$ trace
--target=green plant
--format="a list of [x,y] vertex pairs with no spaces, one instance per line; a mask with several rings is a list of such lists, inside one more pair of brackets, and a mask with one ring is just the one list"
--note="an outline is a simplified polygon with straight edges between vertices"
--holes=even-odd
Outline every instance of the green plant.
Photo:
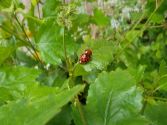
[[70,2],[57,0],[31,0],[30,6],[18,0],[0,0],[0,121],[1,125],[98,125],[166,125],[167,105],[167,60],[166,56],[167,52],[167,31],[166,10],[167,0],[128,1],[120,0],[114,4],[109,1],[101,1],[101,4],[93,0],[89,1],[71,0]]

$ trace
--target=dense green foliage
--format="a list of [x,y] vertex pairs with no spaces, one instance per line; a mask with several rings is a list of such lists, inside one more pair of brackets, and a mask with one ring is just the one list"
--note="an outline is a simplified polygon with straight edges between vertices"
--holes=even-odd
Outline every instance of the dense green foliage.
[[[101,0],[100,3],[95,0],[71,0],[70,2],[65,0],[31,0],[28,4],[19,0],[0,0],[0,124],[3,125],[167,125],[167,56],[167,0],[117,0]],[[80,64],[79,60],[86,49],[92,49],[91,59],[86,63]]]

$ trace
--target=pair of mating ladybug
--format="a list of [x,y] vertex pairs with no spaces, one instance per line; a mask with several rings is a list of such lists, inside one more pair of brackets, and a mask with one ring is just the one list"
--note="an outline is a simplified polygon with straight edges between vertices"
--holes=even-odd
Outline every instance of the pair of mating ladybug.
[[92,50],[88,49],[87,48],[83,54],[81,54],[79,61],[80,64],[84,64],[90,61],[91,60]]

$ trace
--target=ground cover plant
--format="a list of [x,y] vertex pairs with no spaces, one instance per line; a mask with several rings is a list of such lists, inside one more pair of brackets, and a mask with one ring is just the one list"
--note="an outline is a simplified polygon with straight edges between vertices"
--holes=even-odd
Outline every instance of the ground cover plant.
[[0,125],[167,125],[167,28],[167,0],[69,0],[0,0]]

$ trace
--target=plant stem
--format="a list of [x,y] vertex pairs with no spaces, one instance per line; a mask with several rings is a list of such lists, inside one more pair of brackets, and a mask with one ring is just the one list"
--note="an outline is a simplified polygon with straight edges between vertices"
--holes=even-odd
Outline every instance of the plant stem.
[[152,98],[163,101],[167,101],[167,98],[156,97],[152,97]]
[[39,20],[41,17],[40,18],[41,13],[40,15],[40,9],[38,0],[36,0],[38,12]]
[[141,115],[144,115],[144,111],[145,111],[147,105],[147,101],[145,100],[143,104],[142,108],[140,112]]
[[24,28],[19,21],[16,14],[14,14],[14,16],[16,20],[16,21],[22,30],[30,45],[33,50],[38,61],[43,65],[43,63],[39,57],[35,48],[31,42],[29,38],[26,33],[26,32]]
[[164,29],[167,25],[165,24],[161,24],[163,25],[156,25],[147,27],[150,28],[163,28],[164,26]]
[[[76,101],[76,104],[80,117],[83,124],[81,125],[87,125],[84,115],[84,113],[82,109],[82,106],[78,98],[79,97],[75,97],[74,102],[72,103],[74,106]],[[76,67],[79,63],[76,63],[73,68],[72,70],[69,70],[69,74],[72,74],[70,75],[69,75],[71,80],[75,80],[74,79],[73,73]],[[69,87],[73,87],[74,85],[75,84],[70,84]],[[73,82],[72,81],[72,83],[73,83]]]
[[85,12],[88,13],[87,2],[87,0],[84,1]]
[[65,41],[65,27],[63,27],[63,46],[65,59],[67,67],[69,73],[70,75],[70,63],[67,56],[67,53]]
[[0,28],[6,32],[10,34],[15,36],[18,40],[25,42],[26,41],[18,37],[18,35],[10,31],[1,25],[0,24]]
[[104,12],[104,0],[101,0],[102,4],[102,9]]
[[81,119],[81,120],[83,124],[83,125],[87,125],[84,115],[82,109],[81,105],[77,96],[76,101],[76,105],[78,109]]
[[[81,125],[87,125],[86,118],[85,120],[83,109],[82,111],[82,106],[78,98],[79,97],[75,97],[76,106],[77,106],[80,116],[81,120],[83,124]],[[69,77],[73,78],[74,72],[74,71],[76,67],[79,63],[77,62],[73,67],[73,69],[71,71],[71,76]],[[73,86],[74,86],[74,85],[73,84]],[[73,104],[74,106],[74,103]]]
[[138,20],[132,28],[131,31],[132,31],[136,28],[143,18],[144,17],[144,13],[143,13],[139,20]]
[[[72,68],[70,67],[72,67],[70,62],[67,56],[67,53],[65,39],[65,30],[66,32],[65,27],[63,27],[63,46],[65,59],[68,71],[69,75],[69,80],[70,78],[73,82],[74,78],[73,80],[74,76],[73,78],[73,73],[76,67],[76,66],[78,63]],[[87,125],[86,122],[85,118],[84,117],[84,113],[83,113],[81,105],[79,101],[78,97],[75,97],[76,104],[81,118],[81,120],[83,124],[83,125]],[[74,86],[74,84],[70,84],[69,87],[69,88]],[[73,104],[74,106],[74,103]]]
[[[1,29],[10,34],[15,36],[17,39],[26,43],[25,40],[23,40],[16,35],[18,34],[13,33],[4,27],[2,26],[0,26]],[[29,47],[26,46],[27,50],[31,53],[32,57],[33,55],[35,59],[36,57]]]

